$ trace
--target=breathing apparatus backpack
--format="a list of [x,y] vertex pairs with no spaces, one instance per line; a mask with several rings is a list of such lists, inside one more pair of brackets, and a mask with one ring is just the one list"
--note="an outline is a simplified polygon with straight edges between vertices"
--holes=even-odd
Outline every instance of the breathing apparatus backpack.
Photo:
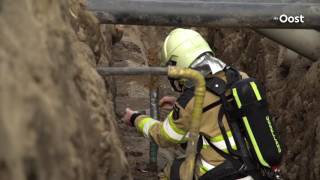
[[[220,97],[219,102],[214,102],[203,109],[204,112],[220,104],[221,104],[218,117],[218,123],[229,153],[224,152],[213,145],[207,137],[205,137],[212,148],[228,161],[231,162],[236,170],[233,174],[237,173],[241,175],[251,175],[254,180],[275,179],[281,179],[277,167],[280,163],[282,155],[282,150],[278,134],[271,120],[272,119],[268,109],[266,98],[266,93],[261,83],[253,78],[242,79],[240,73],[232,67],[228,67],[224,69],[225,75],[226,73],[227,82],[217,77],[211,77],[207,79],[207,90]],[[223,122],[222,121],[224,115],[226,116],[227,122],[231,131],[237,147],[237,149],[232,148]],[[215,174],[209,171],[199,179],[204,180],[214,178],[209,174]],[[220,179],[228,179],[227,174],[224,174],[225,178],[221,177]],[[227,96],[226,95],[229,91],[231,95]]]

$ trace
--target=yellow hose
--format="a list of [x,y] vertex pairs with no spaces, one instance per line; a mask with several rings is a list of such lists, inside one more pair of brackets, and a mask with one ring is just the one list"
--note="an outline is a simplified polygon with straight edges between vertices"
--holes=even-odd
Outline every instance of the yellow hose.
[[181,175],[181,179],[184,180],[193,180],[193,176],[195,165],[195,164],[199,134],[200,121],[202,118],[202,110],[206,89],[205,80],[202,74],[199,72],[195,70],[184,68],[184,69],[173,67],[169,67],[168,70],[168,76],[176,78],[185,78],[193,80],[195,83],[194,102],[192,114],[192,120],[191,122],[189,131],[190,135],[186,152],[187,158],[186,156],[185,164],[187,169],[187,173]]

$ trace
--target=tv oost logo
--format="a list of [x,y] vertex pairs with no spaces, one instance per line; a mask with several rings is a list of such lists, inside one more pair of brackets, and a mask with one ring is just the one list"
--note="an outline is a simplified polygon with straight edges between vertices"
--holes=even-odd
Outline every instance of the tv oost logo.
[[304,23],[304,16],[302,15],[291,16],[284,14],[282,14],[282,15],[274,17],[273,19],[281,22],[282,23],[291,23],[289,24],[296,23]]

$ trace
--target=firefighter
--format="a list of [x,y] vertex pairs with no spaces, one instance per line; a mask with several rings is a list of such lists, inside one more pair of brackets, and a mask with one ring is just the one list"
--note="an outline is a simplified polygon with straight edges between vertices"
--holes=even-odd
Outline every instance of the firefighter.
[[[186,143],[188,139],[188,131],[190,124],[194,98],[193,87],[192,83],[184,79],[176,79],[168,78],[174,90],[182,94],[177,98],[166,96],[160,100],[160,107],[171,108],[172,110],[164,121],[159,121],[128,108],[122,120],[129,125],[134,127],[146,137],[149,138],[161,147],[168,147]],[[185,68],[191,68],[200,71],[207,79],[211,76],[216,76],[226,80],[224,70],[226,64],[220,60],[214,57],[214,53],[202,36],[195,30],[178,28],[172,31],[166,38],[162,47],[161,58],[162,64],[168,66],[175,66]],[[210,147],[205,138],[203,138],[196,164],[195,175],[200,177],[209,171],[215,169],[219,170],[218,175],[226,167],[231,164]],[[218,111],[221,105],[219,104],[214,107],[204,112],[201,120],[200,133],[210,138],[211,143],[221,150],[226,152],[227,148],[220,131],[217,120],[218,116]],[[173,180],[180,179],[181,175],[185,173],[185,165],[183,160],[176,160],[164,168],[164,172],[159,179],[169,179]],[[204,107],[219,101],[219,97],[208,91],[205,93]],[[228,129],[227,134],[233,148],[237,148],[231,133]],[[246,74],[241,72],[242,78],[247,78]]]

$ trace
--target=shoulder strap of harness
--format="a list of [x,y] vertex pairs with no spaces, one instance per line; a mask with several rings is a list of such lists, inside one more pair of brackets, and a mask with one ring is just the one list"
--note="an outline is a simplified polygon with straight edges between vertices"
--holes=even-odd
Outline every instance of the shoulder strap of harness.
[[233,84],[238,81],[242,79],[241,75],[240,75],[239,71],[234,68],[230,66],[227,66],[224,70],[226,76],[227,82],[227,88],[230,88],[232,84]]
[[223,70],[225,74],[227,80],[226,82],[222,79],[218,77],[211,77],[206,79],[206,86],[208,90],[218,96],[225,94],[226,90],[231,87],[231,85],[238,81],[242,78],[239,72],[240,71],[238,71],[232,67],[228,66]]
[[[220,78],[216,77],[213,77],[206,79],[206,86],[207,90],[220,97],[225,94],[226,90],[231,87],[232,84],[241,79],[241,76],[239,72],[235,69],[229,66],[224,69],[224,71],[226,76],[227,82],[226,82]],[[213,108],[221,104],[221,99],[217,101],[210,104],[203,109],[203,113],[208,111]],[[228,100],[232,98],[232,95],[228,96],[227,95],[227,100]]]

